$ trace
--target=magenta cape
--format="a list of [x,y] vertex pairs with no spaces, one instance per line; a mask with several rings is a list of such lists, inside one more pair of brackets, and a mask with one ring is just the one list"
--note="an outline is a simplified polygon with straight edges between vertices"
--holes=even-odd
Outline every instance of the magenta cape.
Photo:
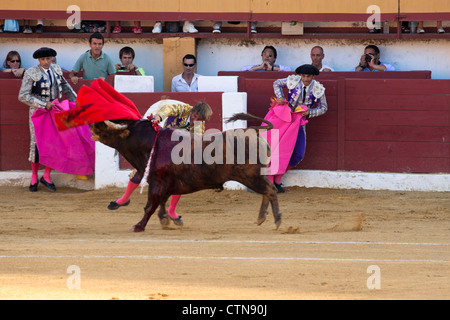
[[[267,140],[271,147],[271,161],[268,172],[269,175],[277,175],[284,174],[287,170],[288,164],[295,146],[300,126],[306,124],[308,121],[303,118],[301,112],[292,112],[287,104],[281,105],[273,103],[264,119],[269,121],[273,124],[274,128],[265,133],[261,133]],[[264,122],[262,125],[267,126]]]
[[91,139],[92,135],[88,125],[84,125],[63,131],[58,130],[55,123],[55,114],[75,108],[75,102],[70,102],[66,100],[59,102],[57,100],[53,101],[55,105],[52,110],[48,110],[41,108],[36,110],[31,117],[34,125],[36,141],[39,153],[39,162],[44,165],[64,173],[84,175],[93,174],[95,166],[95,142]]

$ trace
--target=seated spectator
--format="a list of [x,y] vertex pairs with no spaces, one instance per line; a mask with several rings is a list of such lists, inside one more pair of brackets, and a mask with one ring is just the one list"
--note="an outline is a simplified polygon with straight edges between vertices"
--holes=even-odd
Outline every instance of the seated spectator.
[[311,49],[311,53],[310,54],[312,63],[311,64],[315,67],[321,72],[327,72],[334,71],[334,69],[329,66],[325,65],[323,65],[322,60],[323,60],[325,56],[323,48],[319,46],[316,46]]
[[[133,30],[132,28],[133,33],[137,34],[141,34],[143,31],[141,26],[140,21],[134,21],[134,25]],[[122,27],[121,29],[120,22],[118,21],[114,21],[114,28],[112,32],[112,33],[117,34],[122,32]]]
[[119,52],[119,58],[121,62],[116,64],[115,68],[117,72],[128,72],[132,71],[136,75],[140,75],[144,76],[145,74],[143,68],[140,68],[133,64],[133,61],[135,57],[135,51],[130,47],[127,46],[122,48]]
[[[188,21],[184,21],[182,30],[183,30],[184,33],[198,33],[198,31],[195,27],[193,23],[187,20]],[[154,26],[152,32],[153,33],[161,33],[162,31],[162,23],[161,21],[157,21]]]
[[262,57],[262,62],[261,64],[253,65],[249,65],[242,67],[240,71],[292,71],[290,67],[288,66],[279,65],[275,64],[276,59],[277,57],[277,53],[276,49],[272,46],[265,46],[263,50],[261,55]]
[[[445,33],[445,31],[443,27],[442,26],[442,21],[437,21],[437,32],[440,33]],[[417,33],[425,33],[425,30],[423,28],[423,21],[420,21],[418,22]]]
[[26,69],[21,66],[21,59],[20,54],[16,51],[10,51],[7,55],[5,60],[4,61],[3,66],[4,68],[3,72],[9,72],[13,73],[16,78],[22,78],[24,73]]
[[374,45],[367,45],[364,52],[360,59],[359,65],[352,70],[357,72],[364,71],[394,71],[396,70],[394,66],[388,63],[382,62],[380,60],[380,51],[378,47]]
[[96,32],[91,35],[89,39],[89,43],[90,49],[81,55],[76,62],[69,76],[72,82],[75,84],[77,83],[79,78],[78,79],[77,75],[79,71],[83,70],[83,79],[94,79],[101,78],[104,80],[108,75],[117,73],[113,62],[109,55],[108,55],[102,51],[104,44],[104,38],[101,33]]
[[183,73],[173,77],[171,87],[171,92],[198,92],[198,81],[199,75],[194,72],[196,63],[196,58],[193,54],[188,54],[183,57],[182,61],[184,70]]
[[[30,26],[30,20],[24,20],[24,24],[23,33],[33,33],[33,32]],[[38,33],[42,33],[43,31],[43,19],[39,19],[37,20],[36,31],[34,32]]]
[[4,19],[0,19],[0,33],[4,32],[3,31],[4,25]]

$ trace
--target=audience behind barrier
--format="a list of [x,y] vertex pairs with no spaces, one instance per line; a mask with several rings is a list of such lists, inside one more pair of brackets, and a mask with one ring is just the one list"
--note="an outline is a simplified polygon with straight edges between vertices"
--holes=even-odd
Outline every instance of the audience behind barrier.
[[89,39],[89,45],[90,49],[81,55],[76,62],[70,74],[71,81],[75,84],[78,82],[78,78],[77,74],[83,69],[83,79],[95,79],[99,78],[106,79],[107,76],[111,74],[115,74],[116,70],[113,62],[110,56],[103,52],[104,39],[101,33],[96,32],[91,35]]
[[2,65],[4,69],[1,71],[5,72],[9,72],[13,74],[17,78],[22,78],[24,73],[26,69],[22,67],[21,57],[18,51],[9,51]]
[[145,72],[143,68],[137,67],[133,62],[135,58],[135,53],[134,49],[128,46],[125,46],[127,47],[123,47],[119,52],[119,55],[120,63],[115,64],[115,68],[117,72],[131,72],[135,74],[136,75],[140,75],[145,76]]
[[240,71],[291,71],[291,67],[287,66],[275,64],[277,56],[277,50],[272,46],[265,46],[261,54],[262,62],[261,64],[249,65],[243,66]]

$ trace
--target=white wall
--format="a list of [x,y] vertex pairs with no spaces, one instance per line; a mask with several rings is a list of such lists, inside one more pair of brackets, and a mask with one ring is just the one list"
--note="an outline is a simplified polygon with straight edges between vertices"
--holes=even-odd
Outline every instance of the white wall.
[[[54,48],[57,52],[57,63],[66,70],[71,71],[78,57],[89,49],[88,40],[88,34],[85,39],[32,39],[34,38],[14,39],[0,38],[0,60],[2,65],[9,51],[14,50],[20,53],[22,60],[22,65],[27,68],[37,64],[37,60],[33,59],[32,55],[35,50],[44,46]],[[111,57],[114,63],[119,63],[119,50],[125,46],[129,46],[133,48],[136,55],[134,64],[143,68],[147,75],[153,75],[155,80],[154,87],[156,92],[163,92],[163,47],[162,42],[151,39],[144,39],[140,40],[132,39],[119,39],[114,41],[106,39],[103,51]]]
[[[450,60],[448,56],[450,49],[450,40],[382,40],[378,41],[348,40],[257,39],[253,40],[223,39],[199,39],[197,48],[198,64],[197,72],[202,75],[209,76],[217,75],[217,71],[228,71],[239,70],[243,65],[260,63],[261,59],[261,51],[265,45],[274,45],[278,52],[277,63],[290,66],[293,70],[301,64],[310,63],[310,49],[316,45],[321,45],[325,51],[325,63],[333,67],[338,71],[348,71],[356,66],[365,46],[369,44],[379,45],[382,60],[391,63],[399,70],[432,70],[432,79],[450,79]],[[24,67],[30,67],[38,63],[31,55],[38,47],[47,46],[54,48],[58,53],[58,64],[70,71],[78,57],[88,49],[88,39],[35,39],[31,38],[21,39],[0,38],[0,60],[2,64],[9,50],[17,50],[21,55]],[[146,70],[146,74],[154,76],[154,92],[163,92],[163,48],[162,41],[155,39],[119,39],[115,40],[107,39],[103,51],[111,56],[114,62],[119,62],[118,52],[123,46],[131,46],[136,52],[135,64]]]
[[294,70],[304,63],[311,63],[310,56],[310,49],[318,44],[324,48],[325,56],[324,63],[331,66],[337,71],[350,71],[357,65],[366,45],[375,43],[381,50],[381,60],[393,64],[399,71],[418,70],[432,70],[432,79],[450,79],[450,61],[448,57],[450,50],[450,40],[386,40],[374,41],[352,40],[317,40],[285,39],[281,40],[271,39],[244,40],[230,39],[200,39],[198,46],[198,73],[202,75],[210,75],[217,74],[217,71],[228,71],[239,70],[243,65],[261,63],[261,53],[265,45],[273,45],[277,50],[278,55],[276,63],[289,66]]

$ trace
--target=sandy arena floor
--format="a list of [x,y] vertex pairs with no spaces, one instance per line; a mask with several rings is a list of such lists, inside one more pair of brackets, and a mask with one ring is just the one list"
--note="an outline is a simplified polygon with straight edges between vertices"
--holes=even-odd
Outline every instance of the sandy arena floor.
[[50,193],[41,185],[38,193],[31,193],[25,188],[0,188],[1,205],[0,210],[0,299],[141,299],[145,300],[200,299],[284,299],[450,299],[450,195],[446,193],[418,192],[398,192],[293,188],[278,197],[284,221],[277,231],[270,210],[267,221],[261,226],[254,225],[262,197],[245,191],[204,191],[182,197],[178,209],[186,226],[162,229],[155,213],[143,234],[127,231],[141,219],[147,196],[136,191],[129,206],[115,211],[106,210],[106,206],[121,195],[125,189],[115,188],[93,191],[59,188],[56,193]]

